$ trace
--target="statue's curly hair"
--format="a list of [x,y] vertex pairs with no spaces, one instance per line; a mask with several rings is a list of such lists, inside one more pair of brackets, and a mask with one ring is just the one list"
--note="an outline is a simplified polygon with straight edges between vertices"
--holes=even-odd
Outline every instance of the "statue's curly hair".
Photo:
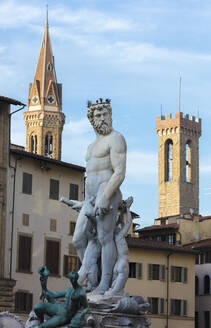
[[103,102],[102,98],[98,98],[100,99],[96,101],[96,102],[92,104],[91,101],[88,101],[88,106],[87,104],[88,109],[87,112],[87,116],[91,124],[93,125],[94,121],[94,110],[101,110],[106,109],[108,110],[110,115],[112,115],[112,109],[110,104],[111,100],[107,98],[105,102]]

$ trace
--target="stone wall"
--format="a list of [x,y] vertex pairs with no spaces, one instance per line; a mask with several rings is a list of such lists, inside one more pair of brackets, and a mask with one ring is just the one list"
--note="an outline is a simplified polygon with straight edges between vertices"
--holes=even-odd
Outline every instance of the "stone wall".
[[7,173],[9,162],[9,116],[10,106],[7,102],[0,101],[0,279],[4,277],[5,250],[5,246],[6,224],[6,214],[7,192]]

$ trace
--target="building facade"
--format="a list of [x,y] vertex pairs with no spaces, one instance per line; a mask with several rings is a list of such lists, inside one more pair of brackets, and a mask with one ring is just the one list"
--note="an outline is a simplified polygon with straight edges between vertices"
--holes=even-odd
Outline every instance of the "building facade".
[[151,307],[148,315],[152,322],[151,328],[177,328],[181,327],[186,328],[194,328],[195,297],[194,290],[195,272],[194,268],[195,264],[195,252],[189,248],[188,250],[181,246],[168,245],[167,243],[155,241],[143,240],[139,238],[127,238],[129,249],[129,265],[130,269],[129,278],[126,285],[126,291],[133,295],[140,295],[150,303]]
[[7,217],[6,240],[5,277],[11,277],[17,282],[14,289],[15,295],[15,310],[19,312],[28,312],[39,299],[40,287],[39,275],[37,271],[40,266],[46,264],[51,273],[48,282],[49,289],[56,290],[60,290],[64,289],[68,286],[67,273],[73,269],[78,269],[78,260],[75,249],[72,244],[72,237],[77,217],[77,213],[59,200],[63,196],[69,199],[74,199],[82,201],[84,197],[84,168],[79,166],[38,155],[18,149],[11,149],[10,153],[12,166],[16,169],[10,168],[8,171]]
[[195,274],[195,295],[196,299],[195,320],[195,328],[209,328],[211,323],[211,238],[207,238],[201,240],[190,243],[185,246],[190,249],[197,250],[199,253],[196,259]]

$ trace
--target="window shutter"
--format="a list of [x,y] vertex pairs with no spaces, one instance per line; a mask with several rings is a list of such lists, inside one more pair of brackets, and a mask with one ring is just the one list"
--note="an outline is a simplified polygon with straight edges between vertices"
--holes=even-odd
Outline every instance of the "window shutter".
[[32,194],[32,174],[31,174],[24,172],[23,173],[23,177],[22,192],[25,194]]
[[68,256],[66,255],[64,255],[63,270],[63,274],[65,277],[68,273]]
[[174,315],[175,313],[175,300],[173,299],[171,299],[171,314]]
[[160,314],[164,314],[164,298],[160,298],[159,301],[159,312]]
[[29,226],[29,214],[27,214],[23,213],[22,218],[22,224],[25,226]]
[[185,268],[182,268],[182,281],[183,283],[187,283],[187,268],[183,267]]
[[175,280],[175,276],[176,272],[174,271],[176,271],[174,266],[171,266],[171,281],[174,282]]
[[166,273],[165,270],[165,265],[160,265],[159,270],[159,280],[165,280]]
[[142,279],[142,263],[136,263],[136,278],[138,279]]
[[19,292],[16,292],[15,295],[15,311],[19,312],[18,311],[20,310],[20,296],[21,296]]
[[69,199],[74,200],[78,200],[78,190],[79,188],[77,184],[70,184],[69,195]]
[[69,233],[72,237],[74,234],[76,223],[74,222],[70,222],[69,225]]
[[58,200],[59,198],[59,182],[58,180],[50,179],[50,185],[49,198],[51,199]]
[[148,264],[148,279],[151,280],[152,280],[152,264]]
[[50,219],[50,231],[55,232],[56,232],[57,227],[57,223],[56,219]]
[[18,270],[28,272],[30,272],[31,266],[31,244],[32,238],[28,236],[25,236],[19,235],[19,240],[18,259]]
[[59,273],[59,267],[60,245],[58,241],[48,240],[46,242],[46,265],[49,270],[51,274],[58,275]]
[[28,312],[29,313],[32,309],[32,302],[33,294],[29,293],[26,293],[26,312]]
[[187,314],[187,300],[183,300],[182,303],[181,315],[186,316]]
[[148,302],[150,305],[149,311],[152,313],[152,298],[150,297],[148,297]]

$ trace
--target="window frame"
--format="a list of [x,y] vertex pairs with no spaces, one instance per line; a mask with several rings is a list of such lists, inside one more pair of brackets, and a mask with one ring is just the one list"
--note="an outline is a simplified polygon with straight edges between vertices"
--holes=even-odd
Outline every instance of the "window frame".
[[72,200],[79,200],[79,186],[78,184],[70,183],[69,186],[69,199]]
[[[32,274],[32,263],[33,245],[33,235],[29,234],[22,233],[18,233],[17,238],[17,248],[16,265],[16,272],[18,272],[28,274]],[[30,261],[28,269],[21,268],[20,265],[20,256],[23,252],[22,251],[20,255],[20,238],[29,238],[31,241],[29,256],[29,261]],[[24,248],[28,251],[29,249],[28,247]]]
[[25,195],[32,195],[32,182],[33,178],[32,174],[27,172],[23,172],[22,177],[22,193]]
[[[30,291],[25,291],[19,290],[17,292],[16,290],[14,303],[15,308],[15,312],[20,313],[28,313],[32,310],[33,306],[33,293],[28,292]],[[20,301],[21,295],[22,297],[25,296],[26,298],[25,302],[26,304],[25,309],[21,309],[21,308],[20,304],[18,304]],[[19,297],[19,301],[18,299]]]
[[[61,269],[61,240],[56,238],[54,238],[46,237],[45,239],[44,256],[44,266],[45,264],[50,272],[50,276],[60,277]],[[51,269],[49,263],[47,263],[47,243],[49,242],[54,242],[58,244],[58,268],[57,273],[53,272],[52,271],[52,267]]]
[[[59,200],[60,182],[59,180],[52,178],[50,178],[49,193],[49,199],[54,200]],[[56,187],[56,192],[54,189],[55,185]]]

